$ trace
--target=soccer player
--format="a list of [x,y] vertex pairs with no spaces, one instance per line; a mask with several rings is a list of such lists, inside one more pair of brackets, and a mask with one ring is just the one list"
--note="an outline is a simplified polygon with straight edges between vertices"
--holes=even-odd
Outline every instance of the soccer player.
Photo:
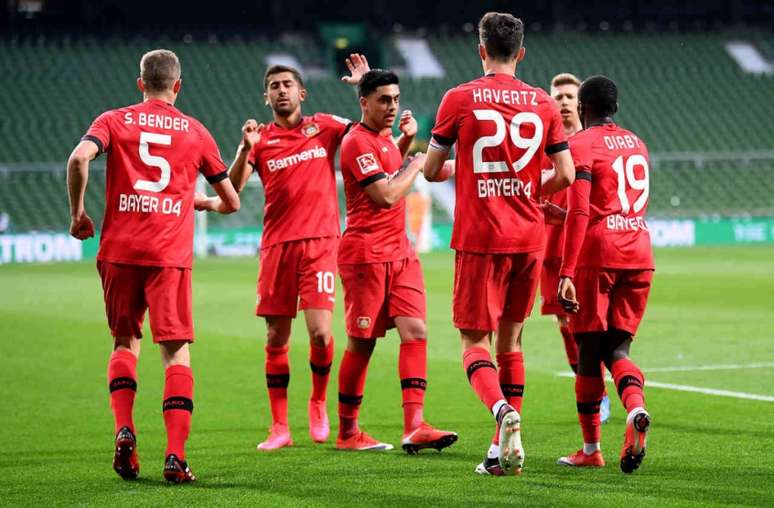
[[[265,371],[272,416],[272,424],[267,438],[257,446],[257,450],[273,450],[293,444],[288,422],[287,391],[289,383],[289,345],[292,322],[299,307],[304,312],[310,343],[309,361],[312,373],[312,391],[308,404],[309,432],[314,442],[324,443],[329,435],[329,422],[326,406],[326,393],[333,356],[332,315],[335,299],[336,258],[340,232],[334,158],[343,136],[350,127],[350,121],[336,116],[320,113],[303,117],[301,106],[307,95],[301,74],[294,68],[275,64],[267,69],[264,79],[264,99],[273,111],[273,123],[265,126],[250,118],[242,128],[243,136],[230,170],[230,179],[240,193],[253,171],[257,172],[263,183],[265,195],[264,224],[260,255],[260,272],[258,277],[256,314],[266,319],[267,337]],[[352,75],[343,77],[343,81],[355,85],[368,69],[368,62],[362,55],[354,54],[346,60]]]
[[[448,90],[440,104],[424,171],[427,180],[436,180],[447,160],[451,146],[456,143],[456,209],[451,245],[456,251],[453,305],[453,320],[461,335],[463,350],[463,365],[473,389],[497,421],[496,434],[484,460],[476,469],[477,474],[519,474],[525,456],[520,435],[521,409],[525,378],[521,341],[523,324],[533,305],[541,270],[545,232],[544,217],[538,201],[541,194],[553,194],[573,181],[572,163],[559,112],[550,96],[540,89],[522,82],[515,77],[517,65],[524,57],[522,21],[509,14],[489,12],[479,21],[479,50],[485,76]],[[541,184],[541,170],[543,153],[552,160],[555,170]],[[489,342],[494,331],[499,372],[491,360]]]
[[386,329],[396,327],[400,337],[399,372],[404,414],[403,449],[411,454],[425,448],[443,449],[457,440],[456,433],[437,430],[423,421],[423,409],[426,384],[426,312],[425,291],[421,265],[407,237],[405,198],[422,167],[424,155],[417,156],[401,171],[405,154],[417,130],[416,122],[408,111],[402,113],[399,126],[402,133],[399,144],[394,141],[390,132],[398,113],[400,94],[398,77],[392,71],[372,70],[365,74],[359,86],[362,120],[345,137],[341,147],[340,162],[344,179],[347,208],[347,227],[342,238],[338,256],[339,270],[344,291],[346,327],[348,342],[339,371],[339,431],[336,448],[348,450],[390,450],[392,445],[378,441],[359,429],[358,416],[363,396],[368,364],[378,337],[384,337]]
[[585,129],[571,138],[571,149],[576,171],[576,181],[568,193],[568,206],[558,299],[567,312],[577,313],[570,322],[579,347],[579,362],[576,380],[576,399],[584,446],[576,453],[559,459],[560,465],[601,467],[605,464],[600,447],[599,408],[605,382],[599,363],[603,361],[612,374],[618,393],[627,412],[625,440],[619,459],[622,472],[630,473],[638,468],[645,454],[647,434],[651,419],[645,408],[643,391],[644,375],[629,357],[629,349],[644,313],[654,270],[651,242],[645,219],[649,193],[649,167],[647,146],[637,135],[615,124],[613,118],[617,110],[618,91],[614,82],[603,76],[594,76],[584,81],[579,90],[580,116]]
[[[571,369],[577,373],[578,355],[578,348],[569,326],[569,316],[558,303],[557,292],[563,242],[563,219],[560,224],[546,223],[546,245],[540,284],[541,300],[541,315],[555,315],[563,339],[566,355]],[[571,73],[560,73],[551,80],[550,93],[560,111],[565,135],[569,138],[582,129],[578,113],[578,91],[581,81]],[[566,188],[549,196],[547,206],[555,205],[562,214],[566,209]],[[606,422],[610,414],[610,401],[605,393],[600,406],[600,418],[602,423]],[[550,160],[547,159],[547,169],[551,169]]]
[[[191,272],[193,249],[194,209],[232,213],[240,208],[239,198],[228,178],[215,141],[203,125],[174,107],[181,85],[181,68],[177,56],[171,51],[160,49],[143,54],[137,86],[143,94],[143,102],[103,113],[94,122],[70,156],[68,163],[68,187],[71,216],[70,234],[82,240],[94,235],[94,223],[86,213],[84,201],[90,160],[106,152],[106,203],[97,262],[103,288],[107,319],[114,341],[114,349],[108,364],[108,380],[116,434],[113,467],[123,479],[136,479],[139,473],[136,432],[132,414],[137,384],[136,364],[139,356],[144,316],[148,310],[153,340],[160,345],[165,374],[163,412],[167,435],[166,457],[163,474],[168,481],[178,483],[196,480],[186,462],[185,443],[189,435],[193,405],[193,375],[190,366],[189,345],[194,339],[191,303]],[[218,194],[214,199],[194,193],[197,174],[202,173]]]

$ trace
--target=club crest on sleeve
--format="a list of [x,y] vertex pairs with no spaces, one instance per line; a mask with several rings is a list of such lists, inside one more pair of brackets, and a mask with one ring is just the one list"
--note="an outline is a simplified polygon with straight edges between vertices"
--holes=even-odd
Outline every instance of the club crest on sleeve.
[[377,162],[374,154],[369,152],[361,155],[356,158],[356,160],[360,169],[363,174],[366,174],[370,172],[379,170],[379,166]]
[[357,326],[361,329],[368,329],[371,325],[371,317],[361,316],[357,318]]
[[310,123],[302,128],[302,132],[305,136],[309,138],[314,136],[318,134],[320,130],[319,126],[315,123]]

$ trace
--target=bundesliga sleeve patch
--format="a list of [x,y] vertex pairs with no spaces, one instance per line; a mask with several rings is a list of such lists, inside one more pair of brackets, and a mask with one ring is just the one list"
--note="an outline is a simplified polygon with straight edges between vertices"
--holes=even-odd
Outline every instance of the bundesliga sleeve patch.
[[375,157],[374,153],[366,153],[357,157],[356,160],[360,169],[363,174],[367,174],[373,171],[377,171],[380,169]]

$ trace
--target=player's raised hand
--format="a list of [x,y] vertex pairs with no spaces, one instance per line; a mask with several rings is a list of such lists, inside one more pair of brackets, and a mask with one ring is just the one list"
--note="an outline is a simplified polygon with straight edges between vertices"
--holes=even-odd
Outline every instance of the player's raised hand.
[[194,209],[197,211],[212,211],[212,206],[211,199],[206,195],[199,192],[195,192],[194,199]]
[[258,124],[255,119],[248,119],[242,127],[242,143],[245,147],[250,148],[257,143],[260,142],[262,130],[266,127],[264,123]]
[[555,204],[548,201],[543,201],[539,206],[544,212],[545,221],[547,224],[560,225],[564,223],[565,221],[567,210]]
[[95,230],[94,222],[84,211],[79,216],[71,218],[71,223],[69,231],[72,236],[80,240],[84,240],[94,236]]
[[399,129],[403,135],[410,137],[416,136],[418,129],[418,125],[415,118],[414,118],[411,110],[404,110],[401,115],[399,125]]
[[358,53],[354,53],[345,59],[345,64],[350,72],[350,76],[342,76],[341,80],[346,83],[352,85],[358,85],[360,82],[364,74],[368,72],[370,69],[367,59],[364,55]]
[[570,277],[561,277],[559,282],[558,293],[558,299],[560,304],[567,313],[575,314],[579,309],[579,303],[577,300],[576,289],[572,280]]

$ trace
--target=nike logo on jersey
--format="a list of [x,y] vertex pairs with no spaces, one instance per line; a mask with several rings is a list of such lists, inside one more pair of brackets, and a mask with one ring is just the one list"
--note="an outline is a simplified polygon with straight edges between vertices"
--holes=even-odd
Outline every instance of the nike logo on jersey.
[[280,139],[269,139],[266,144],[269,145],[271,145],[276,144],[280,142]]

